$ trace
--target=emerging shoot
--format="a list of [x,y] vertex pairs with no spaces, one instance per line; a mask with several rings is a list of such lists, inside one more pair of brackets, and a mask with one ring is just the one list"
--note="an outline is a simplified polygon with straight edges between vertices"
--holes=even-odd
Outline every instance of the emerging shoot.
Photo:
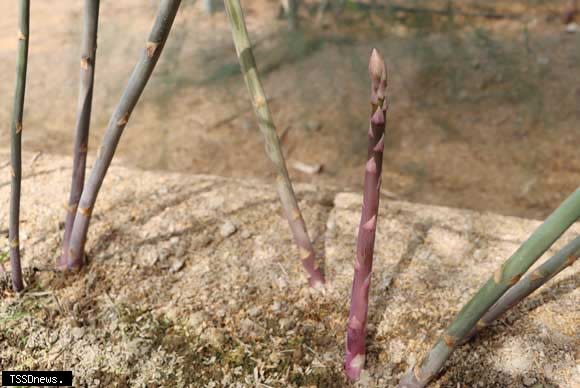
[[369,64],[369,73],[371,80],[371,109],[369,129],[367,134],[369,142],[368,146],[367,161],[365,167],[364,189],[362,211],[358,234],[351,299],[351,305],[347,329],[346,352],[344,366],[347,376],[353,380],[358,380],[366,357],[365,347],[367,314],[368,314],[368,296],[370,284],[380,195],[381,177],[387,107],[386,95],[387,81],[387,76],[385,64],[375,48],[373,49]]

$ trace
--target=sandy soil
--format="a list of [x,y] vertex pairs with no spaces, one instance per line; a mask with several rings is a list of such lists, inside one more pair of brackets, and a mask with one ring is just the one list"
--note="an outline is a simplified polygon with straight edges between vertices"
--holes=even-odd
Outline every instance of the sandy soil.
[[[76,386],[204,387],[349,387],[341,371],[355,239],[361,203],[360,194],[342,193],[311,185],[301,185],[298,190],[305,216],[330,281],[325,293],[311,292],[306,283],[273,187],[255,180],[136,171],[118,166],[113,166],[96,208],[88,245],[89,266],[79,274],[65,276],[51,270],[60,248],[62,209],[60,204],[66,193],[70,160],[43,156],[36,162],[35,173],[24,180],[22,243],[25,267],[40,269],[28,275],[28,291],[18,298],[9,289],[8,278],[0,282],[0,369],[73,369]],[[539,223],[531,220],[395,201],[382,198],[371,297],[367,366],[360,387],[393,387],[402,373],[424,353],[468,298]],[[580,385],[580,371],[577,364],[580,341],[578,334],[580,291],[577,265],[563,273],[472,342],[458,349],[433,387],[571,387]],[[574,226],[553,249],[557,249],[580,231],[580,225]],[[5,181],[0,182],[0,201],[8,201],[9,187]],[[6,237],[0,236],[0,246],[7,246]],[[0,222],[5,223],[7,215],[0,212]]]

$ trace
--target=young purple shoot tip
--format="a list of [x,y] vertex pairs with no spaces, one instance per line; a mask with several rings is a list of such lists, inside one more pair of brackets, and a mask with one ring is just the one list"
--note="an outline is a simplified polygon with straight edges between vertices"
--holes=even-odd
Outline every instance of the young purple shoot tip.
[[303,266],[308,275],[309,284],[315,288],[321,287],[325,282],[324,274],[316,261],[316,255],[294,192],[276,130],[262,85],[258,73],[246,26],[242,9],[239,0],[224,0],[236,50],[244,78],[253,104],[254,112],[257,118],[259,127],[265,142],[267,155],[273,163],[278,175],[277,182],[277,187],[282,207],[299,251],[299,256]]
[[85,0],[84,11],[83,29],[81,47],[80,74],[80,82],[75,133],[75,139],[73,151],[73,162],[71,188],[68,202],[65,222],[62,253],[57,264],[59,268],[66,268],[68,264],[69,241],[78,205],[84,185],[89,132],[91,116],[97,42],[98,21],[100,0]]
[[24,286],[22,276],[19,241],[19,231],[20,209],[22,166],[21,155],[21,139],[23,127],[23,116],[27,70],[29,38],[29,18],[30,4],[29,0],[20,0],[19,5],[19,29],[17,35],[18,42],[17,59],[17,70],[14,100],[13,115],[11,125],[11,190],[10,205],[9,238],[11,270],[13,287],[15,292],[19,292],[23,290]]
[[114,155],[117,146],[131,114],[139,99],[151,75],[160,56],[170,31],[180,4],[182,0],[161,0],[156,18],[147,41],[141,51],[141,56],[130,77],[128,83],[110,120],[89,177],[84,188],[80,199],[71,233],[68,253],[69,257],[68,267],[73,269],[80,268],[84,263],[84,249],[91,216],[98,194]]
[[364,366],[366,354],[365,349],[367,316],[368,312],[368,296],[371,278],[372,265],[379,204],[382,166],[387,107],[386,95],[387,81],[387,74],[385,65],[377,50],[373,49],[369,63],[369,72],[371,80],[371,114],[368,135],[369,144],[365,168],[364,189],[361,219],[358,234],[351,299],[351,305],[347,329],[346,350],[344,365],[347,376],[352,380],[358,380]]

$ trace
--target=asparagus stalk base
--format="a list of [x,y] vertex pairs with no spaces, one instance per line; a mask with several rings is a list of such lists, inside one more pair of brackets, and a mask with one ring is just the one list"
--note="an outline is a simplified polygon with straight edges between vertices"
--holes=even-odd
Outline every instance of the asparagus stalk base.
[[80,82],[76,124],[75,129],[75,139],[73,151],[73,162],[71,186],[66,215],[63,242],[63,250],[57,266],[64,269],[68,264],[69,243],[78,205],[84,186],[89,133],[91,115],[96,55],[99,8],[100,0],[85,0],[84,11],[84,26],[82,35],[80,69]]
[[78,268],[82,266],[84,261],[84,249],[91,216],[98,194],[112,160],[123,131],[129,120],[130,116],[140,97],[155,67],[167,39],[180,4],[181,0],[161,0],[157,16],[146,44],[142,51],[141,56],[130,77],[128,83],[118,104],[110,120],[89,177],[83,190],[76,213],[74,224],[72,229],[68,254],[69,258],[68,263],[69,268]]

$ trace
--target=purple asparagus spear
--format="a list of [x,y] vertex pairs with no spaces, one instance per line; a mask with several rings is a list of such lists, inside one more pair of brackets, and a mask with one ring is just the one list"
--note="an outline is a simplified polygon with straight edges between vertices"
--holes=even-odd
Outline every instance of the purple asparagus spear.
[[358,235],[354,275],[351,298],[351,306],[347,330],[346,353],[344,365],[347,376],[353,380],[357,380],[364,365],[365,357],[365,348],[366,326],[368,307],[368,295],[370,283],[380,193],[381,177],[387,104],[386,98],[387,78],[386,67],[377,50],[373,49],[369,64],[369,72],[371,80],[371,103],[372,109],[368,136],[369,140],[368,157],[365,168],[364,192],[361,218]]

